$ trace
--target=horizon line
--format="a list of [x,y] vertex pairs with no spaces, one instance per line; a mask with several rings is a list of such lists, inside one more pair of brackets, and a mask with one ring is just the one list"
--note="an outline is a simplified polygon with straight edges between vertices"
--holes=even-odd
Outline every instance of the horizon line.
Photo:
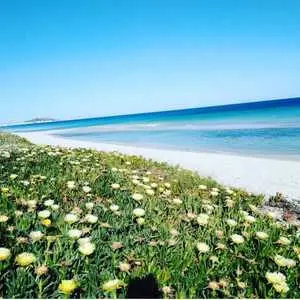
[[[80,117],[61,119],[57,119],[57,120],[53,117],[54,121],[29,122],[25,120],[21,122],[13,123],[0,124],[0,128],[10,127],[22,125],[27,126],[25,125],[42,124],[49,124],[58,122],[79,121],[83,120],[104,119],[108,119],[118,117],[123,117],[138,116],[154,114],[173,113],[185,111],[185,112],[197,110],[202,112],[211,111],[221,108],[227,108],[229,109],[235,107],[242,107],[251,106],[255,109],[261,108],[264,104],[269,103],[277,104],[288,101],[294,103],[294,101],[299,100],[300,102],[300,96],[297,97],[283,98],[279,98],[268,100],[264,100],[248,102],[236,103],[216,105],[195,107],[192,107],[180,109],[175,109],[155,111],[135,113],[124,114],[118,115],[110,115],[87,117]],[[49,117],[33,117],[36,118],[51,118]]]

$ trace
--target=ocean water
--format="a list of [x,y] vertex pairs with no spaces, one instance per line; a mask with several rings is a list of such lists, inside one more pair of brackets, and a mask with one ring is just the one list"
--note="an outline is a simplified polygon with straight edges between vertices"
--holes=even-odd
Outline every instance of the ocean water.
[[0,127],[0,130],[15,132],[48,131],[56,135],[71,139],[137,146],[192,151],[198,151],[239,154],[240,155],[259,156],[282,159],[300,159],[300,98],[256,102],[233,105],[229,105],[190,109],[108,117],[71,120],[30,124],[23,124]]

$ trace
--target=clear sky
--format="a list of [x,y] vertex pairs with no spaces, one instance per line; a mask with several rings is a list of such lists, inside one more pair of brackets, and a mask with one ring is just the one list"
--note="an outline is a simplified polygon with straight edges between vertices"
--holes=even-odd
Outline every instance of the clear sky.
[[242,102],[300,96],[300,0],[294,0],[180,0],[0,0],[0,122],[20,121],[36,117],[70,118],[141,112]]

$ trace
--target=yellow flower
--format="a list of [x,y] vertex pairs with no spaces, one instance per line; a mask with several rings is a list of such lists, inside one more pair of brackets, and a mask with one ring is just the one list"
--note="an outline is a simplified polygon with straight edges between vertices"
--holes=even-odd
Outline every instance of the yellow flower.
[[0,250],[0,261],[6,260],[11,254],[10,250],[7,248],[1,247]]
[[29,265],[36,261],[36,257],[31,253],[25,252],[18,255],[17,256],[15,260],[18,265],[24,267]]
[[72,280],[62,280],[58,287],[59,291],[63,293],[68,295],[69,294],[73,292],[77,287],[77,282],[76,284],[75,280],[71,279]]
[[145,223],[145,219],[141,217],[140,217],[136,219],[136,221],[139,225],[143,225]]
[[286,276],[279,272],[267,272],[265,276],[268,282],[272,284],[279,284],[286,281]]
[[102,285],[102,289],[107,292],[110,292],[115,291],[115,290],[120,288],[124,285],[122,281],[118,279],[116,279],[108,281]]
[[286,282],[283,282],[279,284],[274,284],[273,287],[277,292],[283,294],[289,291],[289,288]]
[[4,193],[8,193],[9,192],[9,188],[7,188],[3,187],[2,189],[1,187],[1,191]]
[[87,256],[93,253],[95,249],[95,245],[94,244],[89,242],[84,242],[86,243],[81,243],[79,249],[79,251],[83,254]]
[[41,219],[41,224],[47,227],[49,227],[51,224],[51,220],[49,219],[43,219],[42,221]]

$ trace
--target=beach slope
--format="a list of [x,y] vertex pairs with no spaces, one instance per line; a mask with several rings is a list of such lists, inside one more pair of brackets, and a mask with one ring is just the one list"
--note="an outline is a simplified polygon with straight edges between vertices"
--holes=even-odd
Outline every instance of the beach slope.
[[144,148],[121,145],[107,144],[100,143],[65,139],[43,132],[19,133],[19,135],[36,144],[59,146],[74,148],[90,148],[102,151],[118,151],[125,154],[138,155],[161,162],[166,162],[172,165],[179,165],[184,168],[196,171],[202,176],[209,176],[225,185],[243,188],[250,192],[257,193],[261,193],[267,196],[274,195],[278,192],[282,193],[286,197],[293,199],[300,199],[300,161],[293,161],[262,158],[233,155],[196,152],[190,152],[156,149]]

